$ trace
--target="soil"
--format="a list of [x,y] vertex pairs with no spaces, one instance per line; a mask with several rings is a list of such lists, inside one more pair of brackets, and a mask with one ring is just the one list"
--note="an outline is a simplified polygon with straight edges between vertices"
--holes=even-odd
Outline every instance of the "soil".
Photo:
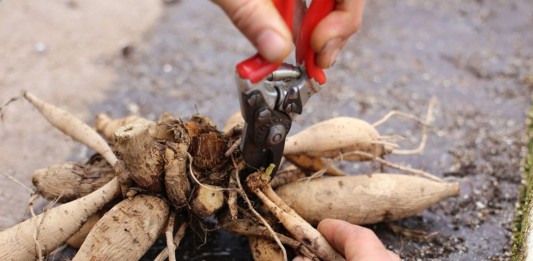
[[[362,30],[350,40],[334,67],[327,71],[328,86],[312,98],[292,128],[295,132],[313,123],[340,115],[351,116],[374,122],[393,109],[424,116],[430,97],[435,96],[439,101],[432,130],[425,151],[419,155],[386,157],[392,161],[427,171],[438,176],[462,182],[460,197],[449,199],[416,216],[392,223],[370,226],[389,248],[407,260],[509,260],[513,220],[522,176],[522,160],[525,154],[526,121],[533,81],[533,5],[528,1],[428,1],[414,0],[404,1],[376,0],[367,2]],[[174,1],[170,4],[114,1],[113,5],[99,0],[90,3],[71,1],[55,2],[56,8],[24,1],[0,1],[0,39],[11,39],[0,47],[0,59],[8,62],[0,64],[0,103],[6,102],[22,89],[29,89],[39,96],[72,112],[89,123],[97,113],[105,112],[115,117],[137,113],[153,120],[166,111],[184,117],[197,112],[209,115],[219,126],[238,109],[233,73],[235,64],[255,52],[218,8],[208,1]],[[90,152],[62,136],[50,127],[24,101],[8,105],[0,131],[0,172],[10,175],[31,187],[31,170],[60,162],[85,159]],[[206,244],[202,244],[201,236],[188,236],[179,252],[185,260],[250,260],[245,239],[215,231]],[[0,177],[0,230],[23,220],[29,192],[4,177]],[[420,127],[408,120],[395,118],[379,128],[382,135],[400,135],[408,137],[401,145],[406,148],[415,147],[420,138]],[[369,173],[373,165],[340,163],[340,167],[352,174]],[[426,238],[409,236],[409,228],[430,236]],[[73,22],[68,25],[57,18],[64,15]],[[160,244],[145,256],[154,257]],[[392,228],[402,227],[403,234]]]

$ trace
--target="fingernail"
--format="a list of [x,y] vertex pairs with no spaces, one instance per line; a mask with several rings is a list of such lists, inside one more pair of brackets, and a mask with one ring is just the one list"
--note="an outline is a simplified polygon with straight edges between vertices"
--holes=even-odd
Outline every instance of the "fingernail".
[[325,56],[329,57],[328,67],[330,67],[334,65],[336,61],[338,55],[342,47],[343,39],[339,37],[330,40],[326,43],[324,47],[322,48],[321,53],[327,55]]
[[331,53],[330,58],[330,63],[329,67],[331,67],[335,65],[337,57],[340,51],[340,49],[336,49]]
[[271,29],[267,29],[258,36],[256,40],[256,46],[260,54],[265,58],[270,61],[278,61],[283,60],[286,52],[286,46],[287,44],[285,39],[275,31]]

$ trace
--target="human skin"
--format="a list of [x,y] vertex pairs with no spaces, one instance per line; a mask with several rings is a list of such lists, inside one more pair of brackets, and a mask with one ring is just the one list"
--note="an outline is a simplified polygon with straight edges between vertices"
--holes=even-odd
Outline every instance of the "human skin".
[[[295,33],[290,31],[271,0],[211,0],[220,6],[243,35],[254,45],[261,56],[272,62],[281,62],[290,54]],[[311,38],[311,46],[317,54],[316,59],[317,65],[322,68],[330,68],[335,62],[336,58],[348,39],[359,30],[361,24],[365,0],[336,0],[334,10],[321,20],[312,33]],[[335,249],[344,255],[347,260],[361,261],[366,260],[400,260],[399,256],[386,249],[374,233],[369,229],[340,220],[326,219],[319,224],[318,229]],[[305,1],[295,0],[300,5],[305,5]],[[294,32],[298,32],[299,24],[296,24]],[[302,257],[298,257],[293,260],[307,260]],[[295,14],[297,20],[303,14]]]
[[[323,235],[330,244],[349,261],[399,261],[401,257],[389,250],[387,250],[372,230],[356,225],[351,224],[345,221],[333,219],[325,219],[319,223],[318,228],[319,232]],[[301,257],[297,257],[292,261],[310,261],[309,259]]]
[[[272,62],[278,62],[282,61],[290,54],[294,37],[273,4],[272,0],[211,0],[221,7],[235,25],[247,38],[264,58]],[[350,36],[356,33],[360,28],[364,6],[364,0],[337,0],[333,11],[326,16],[316,27],[311,36],[311,46],[317,54],[316,58],[316,62],[319,67],[328,68],[332,66],[335,62],[336,58]],[[296,0],[299,5],[305,4],[306,1]],[[296,25],[296,29],[300,26]]]

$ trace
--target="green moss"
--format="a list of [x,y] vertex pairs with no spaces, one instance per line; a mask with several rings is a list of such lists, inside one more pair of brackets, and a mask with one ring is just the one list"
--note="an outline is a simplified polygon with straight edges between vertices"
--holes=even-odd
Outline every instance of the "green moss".
[[511,260],[525,260],[525,251],[528,227],[532,225],[528,221],[528,214],[532,204],[533,194],[533,107],[531,107],[529,114],[527,127],[528,135],[528,153],[524,163],[525,168],[524,175],[524,182],[521,187],[517,210],[516,210],[513,234],[512,253]]

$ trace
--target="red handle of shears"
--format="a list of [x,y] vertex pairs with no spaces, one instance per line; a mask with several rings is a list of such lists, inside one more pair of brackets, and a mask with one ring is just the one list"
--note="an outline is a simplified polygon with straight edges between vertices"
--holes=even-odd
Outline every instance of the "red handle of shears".
[[311,3],[303,19],[301,27],[296,42],[296,59],[297,63],[303,64],[306,70],[307,75],[309,79],[313,79],[320,84],[325,84],[326,80],[326,76],[322,68],[318,67],[315,62],[316,54],[311,45],[311,35],[318,23],[327,15],[334,10],[335,0],[313,0]]
[[[312,49],[310,43],[311,34],[318,23],[329,13],[334,10],[335,0],[313,0],[304,17],[297,40],[296,49],[298,63],[304,64],[309,79],[315,79],[319,84],[324,84],[326,80],[325,74],[322,69],[316,66],[315,61],[316,54]],[[239,63],[236,68],[239,78],[248,79],[253,83],[259,82],[275,70],[282,64],[281,62],[275,63],[268,61],[258,54],[257,54]],[[289,28],[292,32],[292,28],[295,6],[295,0],[273,0],[275,6]]]

